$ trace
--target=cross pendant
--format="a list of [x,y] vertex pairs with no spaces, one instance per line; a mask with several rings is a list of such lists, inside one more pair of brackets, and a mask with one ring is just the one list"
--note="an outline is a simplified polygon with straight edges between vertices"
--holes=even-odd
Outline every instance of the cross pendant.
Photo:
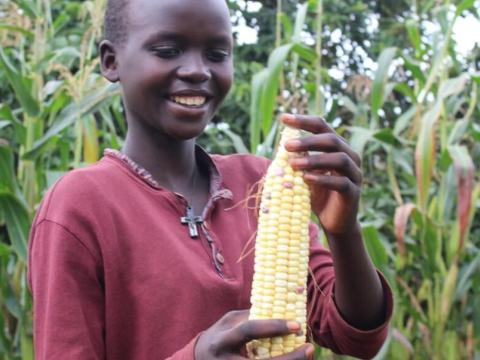
[[190,238],[197,238],[199,234],[198,233],[197,223],[198,224],[204,223],[201,216],[195,216],[194,212],[191,206],[188,206],[186,210],[187,211],[186,216],[180,218],[182,224],[188,224]]

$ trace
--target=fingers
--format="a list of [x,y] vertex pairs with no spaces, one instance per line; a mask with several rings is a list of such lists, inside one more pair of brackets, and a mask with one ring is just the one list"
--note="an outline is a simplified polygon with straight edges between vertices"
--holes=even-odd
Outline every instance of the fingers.
[[311,116],[283,114],[281,118],[284,123],[290,126],[308,131],[315,135],[296,140],[291,141],[286,144],[287,150],[296,152],[309,151],[334,152],[344,152],[349,155],[359,167],[361,164],[361,158],[349,145],[349,144],[330,127],[323,118]]
[[343,194],[358,194],[358,188],[351,180],[346,177],[322,175],[308,173],[304,175],[305,181],[310,184],[320,186],[337,192]]
[[281,117],[282,122],[289,126],[307,131],[315,134],[324,133],[336,133],[327,123],[323,118],[314,116],[298,115],[286,114],[282,114]]
[[286,335],[299,332],[300,328],[299,324],[295,322],[290,322],[283,320],[250,320],[238,324],[230,330],[225,332],[222,341],[224,345],[234,348],[238,348],[255,339],[266,338]]
[[314,360],[314,355],[315,349],[313,345],[311,344],[305,344],[294,351],[290,353],[276,357],[272,358],[272,360]]
[[285,144],[286,150],[294,152],[304,152],[313,151],[330,153],[335,152],[342,152],[348,155],[360,168],[361,162],[360,156],[342,139],[336,133],[326,133],[324,134],[320,134],[308,136],[303,138],[289,141]]
[[[362,181],[362,172],[356,163],[346,153],[339,152],[335,153],[329,153],[315,154],[299,158],[295,158],[291,159],[290,163],[295,170],[302,170],[306,172],[314,172],[315,170],[333,171],[343,176],[346,176],[349,180],[355,184],[360,185]],[[315,175],[322,175],[317,171]]]

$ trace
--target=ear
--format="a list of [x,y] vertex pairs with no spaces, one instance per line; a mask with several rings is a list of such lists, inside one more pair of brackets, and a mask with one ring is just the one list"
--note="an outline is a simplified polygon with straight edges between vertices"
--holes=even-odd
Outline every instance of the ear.
[[117,82],[120,80],[118,70],[117,52],[113,44],[108,40],[102,40],[99,46],[99,49],[101,61],[101,70],[102,74],[105,78],[111,82]]

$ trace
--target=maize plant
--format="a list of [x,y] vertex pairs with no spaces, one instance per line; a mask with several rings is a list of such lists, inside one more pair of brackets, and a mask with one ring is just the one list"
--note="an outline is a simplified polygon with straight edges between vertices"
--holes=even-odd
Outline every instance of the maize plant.
[[[108,85],[101,78],[97,70],[96,42],[100,35],[104,4],[104,0],[77,2],[52,2],[48,0],[36,1],[16,1],[2,0],[0,4],[0,131],[0,359],[33,359],[31,298],[26,284],[27,242],[30,226],[38,204],[45,190],[60,176],[72,168],[96,161],[102,153],[99,145],[116,147],[117,132],[109,108],[111,97],[119,93],[117,87]],[[106,119],[99,124],[96,119]]]
[[[338,102],[323,103],[325,82],[332,82],[322,71],[322,36],[317,36],[315,52],[305,50],[298,32],[280,42],[272,52],[267,67],[255,75],[252,82],[251,139],[252,150],[264,155],[270,155],[277,130],[273,121],[275,107],[290,112],[322,111],[324,116],[337,122],[337,131],[349,139],[353,148],[363,156],[364,183],[360,214],[363,236],[374,263],[388,278],[395,290],[396,310],[390,335],[377,359],[433,358],[438,359],[472,359],[480,356],[480,314],[479,310],[480,288],[480,226],[478,214],[480,191],[478,167],[480,160],[480,135],[478,96],[479,75],[475,59],[463,63],[455,51],[454,25],[466,14],[479,15],[473,1],[425,3],[414,2],[407,10],[404,21],[397,24],[397,30],[402,29],[405,37],[394,37],[378,55],[373,75],[356,74],[350,78]],[[315,26],[317,34],[322,31],[322,1],[314,1],[299,7],[294,30],[305,29],[308,24]],[[311,73],[298,72],[298,63],[308,64]],[[316,10],[316,21],[308,21],[308,11]],[[431,22],[437,26],[433,33],[426,30]],[[330,352],[318,349],[317,354],[333,356]],[[309,89],[306,93],[298,94],[299,87]],[[281,96],[287,91],[291,97]]]
[[[386,275],[395,291],[396,308],[390,336],[377,359],[474,359],[480,357],[480,189],[479,183],[480,135],[478,88],[480,84],[478,47],[463,55],[456,52],[455,24],[467,16],[478,19],[479,2],[474,0],[402,1],[313,0],[298,2],[289,0],[263,1],[229,1],[236,19],[240,11],[252,27],[260,28],[258,45],[237,46],[235,61],[237,79],[232,93],[220,115],[223,127],[212,125],[202,143],[206,148],[229,149],[271,156],[279,131],[275,111],[321,115],[363,155],[364,184],[359,218],[368,250],[376,266]],[[99,75],[96,48],[100,35],[104,1],[0,0],[0,360],[32,359],[31,301],[26,284],[27,239],[32,217],[45,190],[66,171],[96,161],[105,147],[120,148],[126,129],[117,87],[106,84]],[[357,49],[366,53],[374,67],[369,70]],[[349,76],[341,81],[331,74],[334,69]],[[316,354],[323,358],[334,357],[330,352],[318,349]],[[267,58],[261,56],[270,45],[274,47]],[[249,121],[250,129],[241,134],[243,124]],[[332,38],[339,30],[342,34],[339,41]],[[258,13],[248,10],[261,4]],[[370,29],[376,21],[378,29]]]

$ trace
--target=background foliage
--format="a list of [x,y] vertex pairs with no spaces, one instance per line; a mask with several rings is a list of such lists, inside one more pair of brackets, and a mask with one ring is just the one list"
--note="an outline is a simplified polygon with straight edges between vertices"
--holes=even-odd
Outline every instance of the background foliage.
[[[467,54],[458,54],[453,31],[455,23],[463,16],[478,16],[479,4],[471,0],[403,0],[399,1],[315,0],[304,2],[288,0],[259,2],[253,1],[230,1],[233,24],[246,24],[259,32],[256,44],[240,44],[235,48],[236,70],[235,86],[215,120],[199,141],[212,152],[252,152],[270,157],[277,132],[274,118],[280,111],[321,114],[363,155],[364,187],[360,215],[365,240],[376,266],[387,275],[395,291],[396,309],[389,338],[378,359],[471,359],[480,357],[480,203],[479,165],[480,161],[480,108],[478,97],[480,52],[478,47]],[[98,161],[105,147],[121,148],[126,131],[118,87],[105,82],[98,72],[97,45],[100,38],[104,1],[0,0],[0,359],[32,359],[31,300],[26,283],[27,237],[33,216],[45,190],[66,171]],[[319,356],[334,357],[328,351],[318,349]]]

